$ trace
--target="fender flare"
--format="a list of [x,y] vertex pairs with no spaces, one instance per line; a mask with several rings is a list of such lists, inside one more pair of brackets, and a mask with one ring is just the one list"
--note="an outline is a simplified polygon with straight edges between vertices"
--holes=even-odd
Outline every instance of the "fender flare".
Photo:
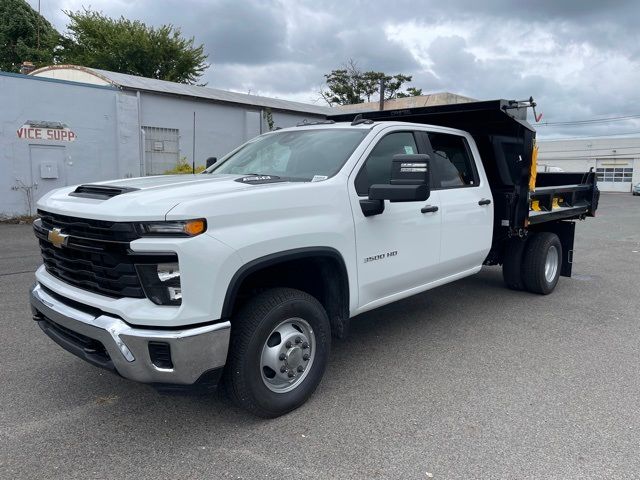
[[225,296],[222,308],[221,319],[230,319],[236,299],[241,286],[245,279],[250,275],[264,268],[288,261],[316,257],[326,257],[331,258],[337,261],[343,281],[341,287],[346,289],[346,294],[347,302],[346,307],[348,312],[350,297],[348,273],[345,262],[339,251],[331,247],[321,247],[306,247],[282,251],[257,258],[245,264],[239,268],[230,281]]

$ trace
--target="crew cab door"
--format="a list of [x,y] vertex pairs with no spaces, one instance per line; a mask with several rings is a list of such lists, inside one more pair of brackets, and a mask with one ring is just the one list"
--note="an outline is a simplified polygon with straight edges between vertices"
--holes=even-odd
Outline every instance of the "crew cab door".
[[442,273],[445,277],[464,273],[481,267],[491,247],[493,231],[493,203],[491,190],[478,153],[474,143],[464,136],[443,130],[437,131],[421,132],[422,139],[427,143],[431,160],[431,189],[439,193],[441,217],[442,221],[440,265]]
[[367,198],[370,185],[376,184],[389,184],[393,157],[397,154],[412,154],[423,153],[416,131],[409,129],[387,129],[379,134],[364,154],[365,161],[359,163],[349,177],[349,191],[354,219],[357,257],[360,309],[363,311],[413,293],[420,291],[420,287],[439,278],[441,219],[439,192],[433,192],[427,201],[392,203],[385,200],[383,213],[369,216],[364,215],[360,202]]

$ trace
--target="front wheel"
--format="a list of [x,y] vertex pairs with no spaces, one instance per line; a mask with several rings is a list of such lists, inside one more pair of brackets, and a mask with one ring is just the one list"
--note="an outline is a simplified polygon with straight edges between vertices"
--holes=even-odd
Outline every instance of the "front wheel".
[[527,242],[524,254],[522,268],[522,277],[527,290],[534,293],[545,294],[551,293],[555,288],[559,279],[562,262],[562,248],[560,240],[556,234],[549,232],[540,232],[535,234]]
[[312,296],[304,292],[288,288],[275,288],[264,291],[248,302],[232,320],[231,339],[225,376],[226,387],[233,400],[241,407],[260,417],[271,418],[284,414],[302,405],[312,394],[322,378],[329,356],[331,338],[329,321],[323,306]]

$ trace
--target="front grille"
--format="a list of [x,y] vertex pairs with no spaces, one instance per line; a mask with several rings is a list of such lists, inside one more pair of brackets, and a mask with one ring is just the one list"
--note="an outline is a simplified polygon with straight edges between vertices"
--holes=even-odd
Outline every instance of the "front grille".
[[51,213],[40,210],[37,210],[42,222],[42,226],[48,230],[55,228],[63,229],[67,235],[97,240],[125,242],[129,242],[141,237],[136,231],[133,223],[125,222],[115,222],[74,217]]
[[[94,292],[113,297],[125,297],[144,298],[144,293],[135,269],[132,256],[105,249],[101,251],[87,251],[70,247],[56,248],[49,242],[41,238],[39,242],[46,270],[54,276],[74,286]],[[75,244],[71,243],[71,247]]]
[[[116,298],[126,297],[145,298],[145,295],[134,265],[148,263],[177,262],[177,256],[171,253],[154,255],[136,254],[129,249],[130,241],[139,238],[133,223],[103,221],[55,214],[39,210],[40,219],[35,221],[33,225],[35,233],[38,238],[45,267],[48,273],[73,286],[96,293]],[[55,228],[60,229],[64,235],[68,235],[66,242],[61,248],[55,246],[48,240],[48,233]]]

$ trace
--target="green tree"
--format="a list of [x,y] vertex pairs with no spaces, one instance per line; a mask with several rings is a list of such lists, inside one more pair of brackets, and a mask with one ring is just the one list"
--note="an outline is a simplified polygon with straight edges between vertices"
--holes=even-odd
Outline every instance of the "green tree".
[[422,95],[422,89],[413,87],[408,87],[405,92],[398,92],[397,95],[398,98],[404,98],[409,97],[418,96]]
[[401,74],[391,76],[383,72],[369,71],[361,71],[354,60],[350,59],[343,68],[335,70],[325,75],[326,83],[326,88],[320,91],[320,95],[330,105],[345,105],[369,102],[378,97],[381,82],[384,81],[385,89],[385,100],[398,97],[422,95],[422,89],[417,89],[413,87],[408,88],[405,92],[401,91],[404,84],[411,82],[412,76]]
[[30,61],[37,67],[54,63],[56,48],[60,42],[61,36],[49,22],[37,12],[24,0],[0,0],[0,70],[15,72],[19,71],[21,63],[25,61]]
[[344,67],[340,69],[334,70],[329,74],[325,75],[327,89],[320,92],[321,95],[329,105],[344,105],[362,103],[364,97],[368,92],[365,87],[366,80],[363,78],[363,74],[358,68],[355,62],[350,59]]
[[147,77],[189,84],[195,84],[209,66],[206,62],[207,57],[202,44],[196,46],[193,38],[187,39],[182,37],[180,29],[171,25],[163,25],[157,28],[149,26],[138,20],[129,20],[123,17],[112,19],[101,13],[85,9],[77,12],[64,12],[70,19],[67,36],[61,56],[63,62]]
[[266,123],[269,131],[273,131],[276,128],[275,125],[272,112],[270,108],[265,108],[262,113],[263,119]]

